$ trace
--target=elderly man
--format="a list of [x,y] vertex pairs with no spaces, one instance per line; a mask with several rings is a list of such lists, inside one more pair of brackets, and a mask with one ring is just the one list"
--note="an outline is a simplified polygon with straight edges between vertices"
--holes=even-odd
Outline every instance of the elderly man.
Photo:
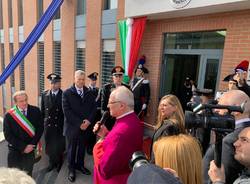
[[75,182],[75,169],[80,170],[83,174],[90,175],[90,171],[86,168],[84,166],[85,148],[87,144],[88,139],[87,137],[86,130],[90,124],[94,122],[95,115],[96,111],[96,105],[94,96],[88,89],[85,85],[85,73],[80,70],[76,70],[74,78],[74,84],[63,92],[63,99],[62,99],[64,115],[65,115],[64,122],[64,133],[67,139],[68,143],[67,152],[69,173],[68,178],[70,182]]
[[[125,72],[123,68],[120,66],[115,66],[112,70],[111,72],[112,76],[112,82],[104,85],[102,92],[101,103],[101,108],[102,112],[107,111],[108,109],[108,103],[111,92],[115,89],[120,86],[125,86],[128,88],[130,87],[122,82],[124,73]],[[112,117],[108,119],[105,124],[108,129],[111,130],[115,122],[115,118]]]
[[27,172],[32,177],[32,172],[35,161],[35,157],[34,152],[37,145],[42,135],[43,131],[43,126],[41,114],[39,108],[28,104],[28,94],[24,91],[18,91],[14,93],[13,97],[15,104],[15,106],[7,112],[4,118],[3,127],[4,136],[8,143],[9,152],[8,153],[8,167],[13,167],[18,168]]
[[[249,155],[250,149],[250,127],[246,127],[248,128],[244,128],[240,133],[237,140],[234,144],[235,150],[234,158],[239,162],[246,167],[246,170],[242,173],[240,177],[234,181],[234,184],[245,184],[250,183],[250,153]],[[213,184],[221,184],[225,183],[225,178],[224,167],[220,168],[217,167],[214,161],[211,161],[210,166],[209,174],[211,181],[212,179]]]
[[[94,159],[95,165],[94,169],[95,173],[95,183],[106,184],[125,184],[129,175],[130,171],[128,164],[130,159],[132,155],[135,151],[142,150],[143,132],[143,125],[133,111],[134,107],[134,98],[132,92],[124,86],[120,86],[111,93],[108,103],[108,108],[110,108],[110,112],[111,116],[115,117],[116,121],[113,129],[109,132],[106,127],[102,125],[98,135],[105,139],[101,142],[97,143],[94,148]],[[98,130],[99,124],[97,123],[94,128],[94,131]]]
[[[235,117],[235,129],[234,131],[223,138],[222,149],[222,163],[225,167],[226,181],[227,184],[233,183],[233,182],[243,170],[244,166],[234,159],[234,150],[233,143],[237,140],[238,136],[242,129],[246,127],[250,126],[250,120],[249,116],[250,110],[250,104],[248,95],[243,92],[244,91],[236,90],[232,90],[223,94],[219,100],[219,104],[224,105],[234,105],[239,106],[243,103],[245,103],[244,110],[242,114],[238,112],[232,112]],[[209,164],[212,159],[213,161],[213,148],[215,147],[210,147],[206,153],[204,157],[204,171],[205,181],[208,177],[207,172],[208,172]],[[227,113],[225,109],[219,109],[221,110],[217,110],[219,114],[223,115],[223,114]]]

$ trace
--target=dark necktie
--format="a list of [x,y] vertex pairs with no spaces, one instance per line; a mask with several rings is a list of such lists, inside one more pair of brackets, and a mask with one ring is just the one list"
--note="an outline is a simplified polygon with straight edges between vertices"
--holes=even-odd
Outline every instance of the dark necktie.
[[27,111],[23,110],[21,111],[24,116],[26,116],[26,112]]
[[82,90],[78,90],[78,93],[82,99],[83,96],[83,91]]

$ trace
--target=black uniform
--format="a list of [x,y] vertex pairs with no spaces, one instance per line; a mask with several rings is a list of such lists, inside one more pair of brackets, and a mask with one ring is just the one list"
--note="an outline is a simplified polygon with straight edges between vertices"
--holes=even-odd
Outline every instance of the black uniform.
[[84,85],[83,90],[83,95],[82,97],[78,94],[76,89],[74,85],[63,92],[63,100],[62,105],[63,103],[64,119],[64,134],[66,137],[68,142],[67,151],[68,162],[69,170],[72,171],[80,167],[84,167],[85,147],[87,145],[88,139],[86,131],[80,129],[80,125],[84,122],[82,121],[86,119],[93,123],[95,118],[96,108],[95,97]]
[[47,90],[42,94],[41,107],[42,116],[44,120],[44,128],[45,132],[44,133],[45,137],[46,153],[49,157],[49,161],[52,166],[56,166],[60,167],[62,163],[62,159],[63,153],[65,149],[65,137],[63,136],[63,132],[64,116],[62,108],[62,91],[60,88],[58,92],[54,97],[51,90]]
[[[110,95],[112,91],[116,88],[115,84],[111,83],[107,83],[109,84],[104,85],[102,92],[101,103],[101,107],[102,113],[105,111],[109,110],[108,109],[107,107]],[[110,119],[109,117],[105,123],[105,127],[106,126],[108,130],[111,130],[114,124],[116,119],[112,117],[110,117]],[[131,88],[126,84],[122,83],[122,85],[128,88],[129,89]]]
[[3,127],[4,136],[8,143],[9,152],[8,153],[8,167],[15,167],[25,171],[26,171],[31,177],[32,175],[33,166],[35,161],[34,151],[27,153],[28,154],[23,153],[26,146],[30,144],[35,145],[38,143],[42,135],[43,131],[43,125],[42,120],[41,113],[39,108],[34,106],[28,105],[26,117],[31,122],[35,129],[35,136],[31,138],[27,133],[13,118],[9,113],[6,113],[4,118]]
[[93,132],[93,128],[96,122],[100,120],[101,118],[101,89],[97,88],[99,87],[94,87],[94,88],[89,86],[89,91],[94,95],[97,109],[94,122],[87,128],[88,137],[88,141],[87,152],[88,154],[92,154],[92,151],[94,146],[96,142],[96,136]]
[[[144,104],[148,105],[149,104],[150,94],[150,90],[149,81],[143,78],[139,78],[135,77],[131,82],[131,88],[134,95],[134,100],[135,104],[134,109],[136,114],[138,115],[142,110],[142,105]],[[144,115],[146,112],[146,108],[144,111]]]

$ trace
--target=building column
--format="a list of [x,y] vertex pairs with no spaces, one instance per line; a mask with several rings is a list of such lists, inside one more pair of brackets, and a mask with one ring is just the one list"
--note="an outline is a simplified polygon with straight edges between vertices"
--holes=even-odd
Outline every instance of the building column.
[[[38,74],[37,49],[37,45],[36,43],[27,55],[24,60],[25,74],[25,80],[26,78],[25,84],[25,88],[27,93],[29,97],[29,103],[37,105],[38,99],[38,82],[39,84]],[[23,13],[24,27],[24,36],[26,40],[27,38],[37,23],[37,5],[36,1],[23,1],[23,9],[24,15]]]
[[62,87],[64,88],[68,88],[73,82],[74,73],[75,59],[75,23],[76,7],[77,1],[64,1],[64,2],[61,8],[61,57],[62,83]]
[[[86,74],[87,75],[93,72],[97,72],[100,73],[101,71],[101,56],[102,48],[101,43],[102,45],[101,30],[102,10],[103,5],[101,0],[86,0],[86,11],[87,9],[86,16],[86,72],[85,70]],[[98,84],[101,83],[99,79]]]

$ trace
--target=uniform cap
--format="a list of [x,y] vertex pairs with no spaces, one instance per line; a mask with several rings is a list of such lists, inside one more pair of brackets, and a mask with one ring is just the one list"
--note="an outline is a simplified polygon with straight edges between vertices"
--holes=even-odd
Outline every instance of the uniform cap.
[[58,75],[54,73],[52,73],[48,75],[47,78],[48,79],[49,79],[52,84],[58,82],[62,81],[61,80],[61,77]]
[[149,73],[148,69],[141,64],[140,63],[137,67],[137,69],[141,69],[143,72],[144,73],[146,74]]
[[113,75],[120,74],[124,74],[125,71],[124,70],[121,66],[116,66],[112,69],[111,74]]
[[248,60],[244,60],[242,61],[236,66],[235,71],[236,73],[239,69],[240,70],[243,72],[248,70],[249,62]]
[[96,72],[94,72],[89,75],[87,77],[94,81],[98,80],[97,79],[98,73]]
[[207,89],[203,88],[205,89],[196,89],[196,91],[194,91],[198,94],[196,95],[210,96],[213,94],[213,90],[211,89]]
[[233,78],[235,74],[230,74],[226,76],[223,80],[225,82],[233,81],[237,83],[237,81]]

